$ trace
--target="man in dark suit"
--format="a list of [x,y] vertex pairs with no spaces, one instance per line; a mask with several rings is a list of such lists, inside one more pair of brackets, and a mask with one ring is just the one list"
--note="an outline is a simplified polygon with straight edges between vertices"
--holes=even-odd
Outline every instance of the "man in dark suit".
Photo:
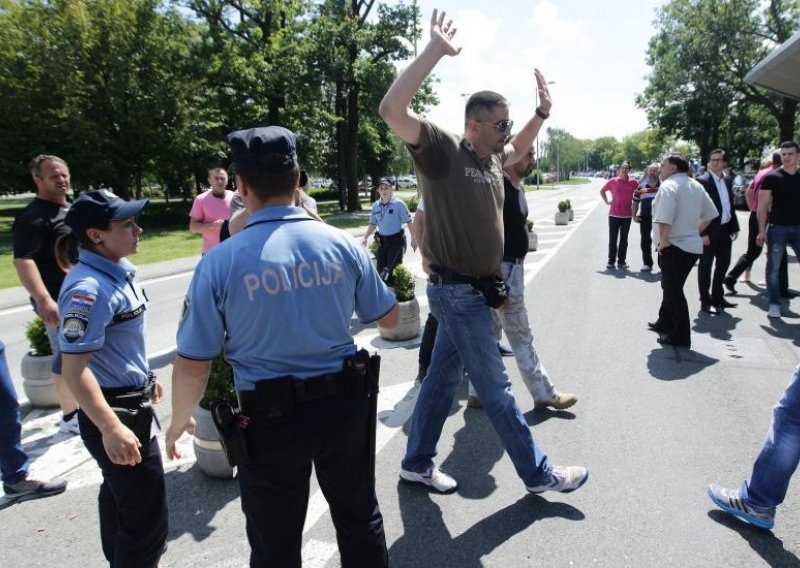
[[[708,313],[720,313],[725,308],[735,307],[737,305],[725,300],[723,294],[723,282],[731,260],[732,241],[738,237],[739,225],[733,204],[732,179],[724,173],[726,163],[724,150],[716,149],[709,154],[708,172],[697,178],[712,200],[719,214],[701,233],[704,246],[698,269],[698,284],[700,293],[701,311]],[[714,267],[712,280],[712,264]]]

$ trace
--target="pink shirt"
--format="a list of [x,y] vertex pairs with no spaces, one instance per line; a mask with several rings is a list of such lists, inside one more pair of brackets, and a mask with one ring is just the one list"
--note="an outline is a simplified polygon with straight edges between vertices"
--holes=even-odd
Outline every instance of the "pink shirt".
[[755,207],[750,207],[751,212],[757,212],[758,208],[759,192],[763,178],[778,167],[771,163],[768,167],[758,171],[752,182],[753,190],[753,202],[755,205]]
[[632,201],[634,193],[638,186],[638,180],[629,177],[625,182],[617,176],[607,181],[603,188],[605,190],[610,190],[612,197],[612,201],[609,212],[609,216],[624,218],[632,218]]
[[[208,190],[196,197],[193,203],[190,213],[190,218],[195,221],[207,223],[213,222],[219,220],[229,220],[230,216],[230,204],[234,194],[232,191],[226,190],[224,197],[218,197],[214,196],[212,191]],[[211,248],[220,243],[220,230],[206,230],[202,235],[203,239],[202,250],[203,254],[207,253]]]

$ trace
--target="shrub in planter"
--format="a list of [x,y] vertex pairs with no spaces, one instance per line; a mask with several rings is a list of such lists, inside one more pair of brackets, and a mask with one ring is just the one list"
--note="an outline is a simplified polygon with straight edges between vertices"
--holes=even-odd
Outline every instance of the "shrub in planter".
[[419,334],[420,324],[419,305],[414,292],[414,276],[404,265],[398,265],[393,272],[395,284],[394,291],[399,307],[399,320],[397,326],[391,329],[378,326],[379,333],[382,338],[393,341],[402,341],[414,338]]
[[569,217],[569,221],[572,221],[574,218],[574,212],[571,205],[571,201],[568,199],[566,199],[565,202],[567,206],[567,212]]
[[555,225],[564,225],[568,224],[569,218],[568,207],[566,201],[561,201],[558,205],[558,211],[555,215],[555,220],[554,218]]
[[55,407],[59,405],[56,387],[52,380],[52,360],[53,356],[45,326],[40,317],[26,324],[25,334],[30,346],[30,351],[22,358],[20,371],[23,379],[23,390],[30,403],[35,407]]
[[413,213],[416,212],[418,206],[419,200],[418,196],[414,196],[404,200],[409,210],[409,212]]
[[558,211],[562,213],[566,212],[569,208],[568,202],[566,200],[558,203]]

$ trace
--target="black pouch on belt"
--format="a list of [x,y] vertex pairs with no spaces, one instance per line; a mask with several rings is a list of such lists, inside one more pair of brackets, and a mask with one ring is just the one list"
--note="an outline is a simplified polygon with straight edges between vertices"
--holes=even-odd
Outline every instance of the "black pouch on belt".
[[236,419],[236,412],[229,402],[222,400],[214,400],[210,406],[210,410],[213,421],[220,437],[220,442],[223,448],[227,461],[231,467],[241,466],[247,463],[249,455],[248,453],[244,430],[239,424]]
[[477,279],[470,283],[472,287],[483,294],[488,305],[492,308],[499,308],[507,300],[508,294],[508,290],[506,284],[502,278],[495,276],[493,277]]
[[141,444],[140,453],[143,457],[148,454],[151,435],[151,427],[153,419],[153,409],[149,400],[141,402],[137,408],[128,408],[115,406],[111,406],[112,409],[123,424],[130,429],[136,436]]

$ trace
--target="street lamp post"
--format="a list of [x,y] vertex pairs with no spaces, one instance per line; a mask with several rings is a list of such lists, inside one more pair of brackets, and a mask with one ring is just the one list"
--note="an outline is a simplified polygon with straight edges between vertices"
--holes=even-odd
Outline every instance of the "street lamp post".
[[[540,155],[539,152],[539,136],[537,131],[537,135],[535,141],[535,148],[537,164],[537,190],[541,189],[540,188],[540,183],[542,175]],[[538,91],[538,87],[535,91],[535,107],[538,108],[539,104]],[[550,85],[556,84],[556,81],[548,81],[547,84]]]

